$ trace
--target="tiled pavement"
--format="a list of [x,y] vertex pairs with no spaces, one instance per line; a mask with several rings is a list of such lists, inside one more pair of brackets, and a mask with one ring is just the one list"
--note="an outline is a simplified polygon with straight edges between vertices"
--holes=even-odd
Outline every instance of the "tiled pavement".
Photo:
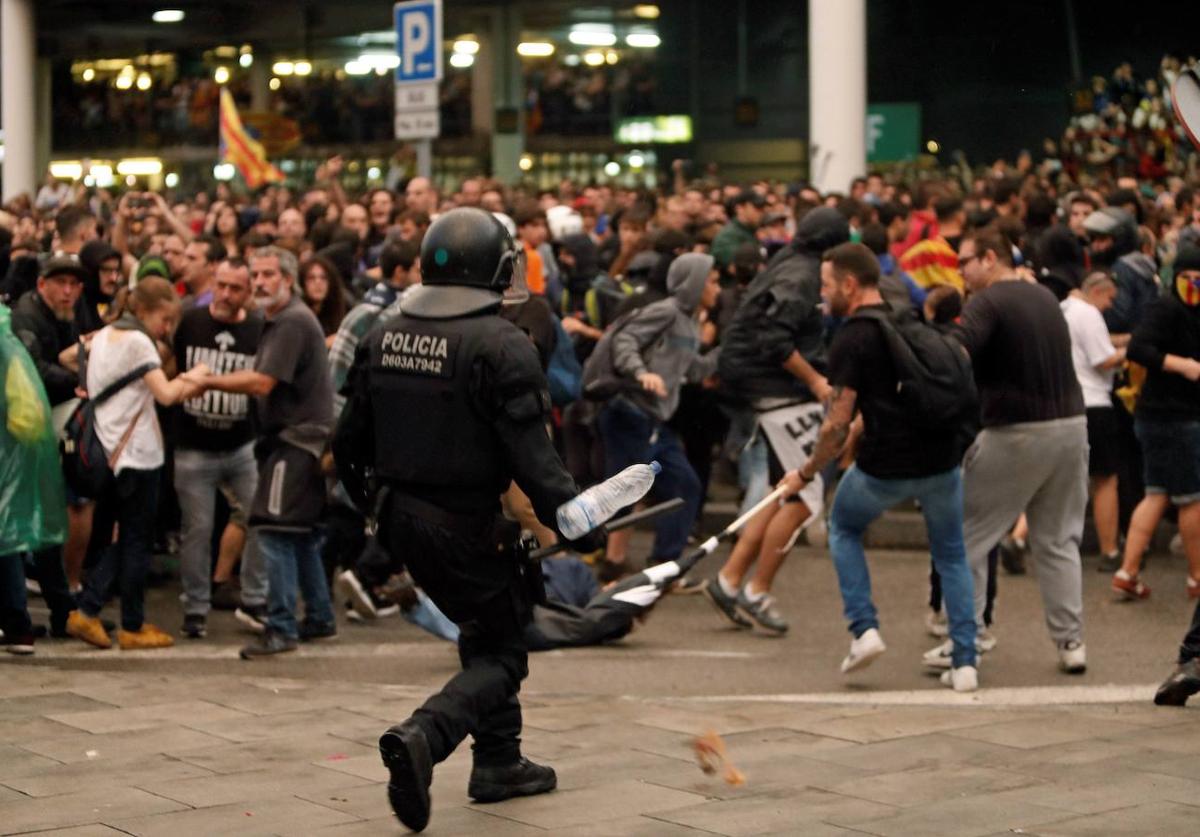
[[[525,751],[557,767],[560,787],[554,794],[488,806],[471,805],[464,794],[471,758],[465,747],[435,772],[431,835],[654,835],[999,835],[1180,835],[1200,833],[1200,712],[1154,708],[1148,701],[1034,706],[937,694],[943,705],[863,703],[624,698],[527,693]],[[113,835],[372,835],[404,833],[388,811],[375,743],[384,727],[408,713],[426,689],[350,682],[318,682],[238,676],[75,671],[0,663],[0,834]],[[730,787],[699,772],[689,748],[692,737],[711,728],[724,736],[733,761],[747,775],[744,787]]]

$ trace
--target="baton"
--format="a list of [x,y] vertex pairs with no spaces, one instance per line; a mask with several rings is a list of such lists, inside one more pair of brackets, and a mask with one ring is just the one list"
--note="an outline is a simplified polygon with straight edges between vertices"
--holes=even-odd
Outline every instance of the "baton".
[[694,552],[671,563],[677,565],[678,569],[677,575],[681,576],[688,572],[693,566],[716,550],[719,544],[733,537],[747,522],[766,508],[782,499],[787,493],[786,486],[780,486],[773,491],[735,520],[720,532],[704,541]]
[[[606,531],[610,532],[617,531],[680,509],[685,505],[682,498],[674,498],[664,502],[609,521],[606,525]],[[555,544],[537,549],[529,554],[529,558],[533,560],[539,560],[570,550],[569,544],[563,540]]]

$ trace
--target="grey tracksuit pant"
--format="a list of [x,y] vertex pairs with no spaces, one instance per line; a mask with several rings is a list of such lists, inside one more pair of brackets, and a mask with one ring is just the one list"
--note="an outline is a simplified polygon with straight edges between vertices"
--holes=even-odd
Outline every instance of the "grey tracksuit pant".
[[1027,513],[1031,554],[1042,595],[1047,625],[1052,638],[1059,644],[1082,639],[1082,584],[1079,548],[1088,496],[1088,442],[1085,416],[983,429],[964,459],[964,532],[968,561],[974,575],[977,623],[982,627],[986,593],[987,553],[1002,539],[1022,512]]

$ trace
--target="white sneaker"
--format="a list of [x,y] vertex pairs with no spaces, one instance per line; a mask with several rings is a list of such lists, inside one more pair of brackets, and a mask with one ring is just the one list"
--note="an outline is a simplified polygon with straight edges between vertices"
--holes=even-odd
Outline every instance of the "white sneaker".
[[1059,667],[1063,672],[1071,674],[1080,674],[1085,672],[1087,667],[1086,658],[1086,646],[1080,640],[1072,640],[1060,645],[1058,649],[1059,657]]
[[944,638],[948,636],[948,621],[945,612],[931,609],[927,613],[925,619],[925,627],[928,634],[933,637],[938,638]]
[[994,649],[998,643],[996,636],[987,628],[977,629],[976,636],[976,648],[979,653],[983,653],[988,652]]
[[844,674],[859,670],[867,666],[886,651],[886,647],[877,629],[872,628],[867,630],[860,636],[852,640],[849,652],[842,662],[840,671]]
[[378,611],[374,603],[352,570],[345,570],[336,576],[333,588],[334,598],[346,604],[364,620],[373,620],[379,617]]
[[950,687],[956,692],[975,692],[978,688],[978,676],[976,667],[968,665],[950,669],[941,674],[940,680],[943,685]]

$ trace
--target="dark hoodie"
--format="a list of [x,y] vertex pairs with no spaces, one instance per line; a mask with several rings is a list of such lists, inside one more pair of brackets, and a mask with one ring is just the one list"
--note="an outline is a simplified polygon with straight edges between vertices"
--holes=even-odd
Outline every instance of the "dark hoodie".
[[1200,307],[1187,305],[1179,297],[1173,283],[1170,292],[1148,302],[1140,323],[1134,331],[1127,352],[1127,359],[1147,367],[1147,376],[1136,407],[1136,417],[1155,420],[1200,421],[1200,382],[1193,382],[1178,374],[1164,371],[1162,367],[1165,356],[1169,354],[1200,361]]
[[99,240],[93,240],[84,245],[79,254],[80,261],[87,273],[84,283],[83,292],[76,306],[76,317],[79,324],[81,334],[86,334],[104,327],[105,323],[100,308],[109,306],[114,296],[102,293],[100,284],[99,271],[101,263],[107,260],[120,257],[119,253],[106,242]]
[[825,251],[850,239],[848,221],[834,208],[820,207],[809,212],[800,220],[794,241],[776,254],[748,287],[727,332],[723,334],[720,373],[723,391],[740,400],[766,398],[813,399],[806,386],[781,366],[797,350],[808,363],[823,372],[825,361],[822,315],[820,309],[820,260]]
[[1107,207],[1091,214],[1084,225],[1091,231],[1112,236],[1113,244],[1106,251],[1090,251],[1092,267],[1111,270],[1118,291],[1112,306],[1103,314],[1110,332],[1121,334],[1131,333],[1139,323],[1146,307],[1159,293],[1156,277],[1156,266],[1153,260],[1138,250],[1138,235],[1136,221],[1132,215],[1116,207]]

